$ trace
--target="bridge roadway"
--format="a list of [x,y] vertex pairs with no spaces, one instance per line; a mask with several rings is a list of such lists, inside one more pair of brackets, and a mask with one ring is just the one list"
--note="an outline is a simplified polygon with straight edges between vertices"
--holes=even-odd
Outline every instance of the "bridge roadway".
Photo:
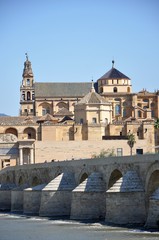
[[26,214],[37,214],[41,216],[66,216],[72,219],[105,219],[106,222],[121,224],[144,224],[149,227],[159,227],[159,154],[142,155],[115,157],[76,160],[38,164],[25,165],[5,168],[0,173],[0,210],[10,210],[14,212],[22,212]]

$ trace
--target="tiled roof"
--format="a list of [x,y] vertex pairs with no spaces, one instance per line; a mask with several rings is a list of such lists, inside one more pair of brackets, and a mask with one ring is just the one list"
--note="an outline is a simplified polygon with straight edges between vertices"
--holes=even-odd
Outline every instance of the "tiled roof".
[[100,78],[98,79],[131,79],[119,71],[115,68],[111,68],[109,71]]
[[47,122],[45,121],[57,122],[58,120],[58,119],[47,113],[47,114],[41,117],[36,121],[39,122]]
[[54,82],[46,83],[42,82],[40,83],[35,83],[35,98],[40,97],[82,97],[86,95],[90,89],[91,87],[91,82],[66,82],[60,83]]
[[37,122],[38,117],[24,116],[16,117],[4,116],[6,117],[2,116],[2,118],[0,115],[0,125],[3,126],[7,126],[22,125],[37,125],[36,120]]
[[77,104],[84,104],[88,103],[91,104],[95,104],[99,103],[98,104],[102,103],[103,104],[107,103],[108,105],[108,102],[105,98],[101,96],[97,93],[96,92],[91,90],[87,95],[84,95],[86,96],[82,98]]
[[54,116],[58,117],[59,116],[73,116],[73,113],[67,109],[65,108],[61,108],[59,111],[54,114]]

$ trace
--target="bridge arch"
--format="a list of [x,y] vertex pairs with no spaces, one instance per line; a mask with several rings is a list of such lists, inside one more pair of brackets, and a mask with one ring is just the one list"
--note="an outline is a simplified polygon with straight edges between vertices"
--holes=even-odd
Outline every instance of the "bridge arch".
[[145,189],[146,194],[149,196],[159,187],[159,163],[157,163],[159,162],[155,163],[152,165],[151,166],[148,170],[147,175],[146,173]]
[[88,175],[85,171],[80,177],[79,180],[79,184],[80,184],[87,179],[85,178],[88,178]]
[[114,170],[113,170],[110,176],[108,184],[108,189],[112,187],[116,181],[120,179],[122,176],[122,174],[120,170],[116,169]]
[[32,179],[32,183],[31,184],[32,186],[36,186],[40,184],[41,184],[41,183],[40,179],[36,176],[35,175]]
[[24,177],[20,176],[18,181],[18,185],[23,185],[24,183]]

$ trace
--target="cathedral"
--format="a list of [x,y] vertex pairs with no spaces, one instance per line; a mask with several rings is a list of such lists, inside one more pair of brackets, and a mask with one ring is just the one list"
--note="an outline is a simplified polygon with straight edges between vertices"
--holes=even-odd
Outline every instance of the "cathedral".
[[39,82],[35,81],[31,63],[26,53],[26,58],[22,75],[22,82],[20,88],[20,116],[14,117],[0,117],[0,169],[7,166],[16,165],[65,160],[86,158],[90,158],[95,154],[99,154],[103,149],[112,150],[115,156],[122,156],[131,154],[127,142],[128,138],[128,134],[132,133],[135,137],[135,145],[133,150],[133,154],[155,153],[157,144],[159,145],[157,132],[154,128],[154,121],[159,118],[159,91],[153,92],[149,92],[144,89],[137,93],[132,93],[132,88],[131,79],[114,67],[114,61],[112,61],[112,68],[109,70],[95,82]]

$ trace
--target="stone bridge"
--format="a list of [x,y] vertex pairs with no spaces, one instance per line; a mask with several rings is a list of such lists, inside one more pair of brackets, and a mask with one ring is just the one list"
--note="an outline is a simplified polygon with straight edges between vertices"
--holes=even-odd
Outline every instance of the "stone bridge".
[[73,160],[69,161],[35,164],[11,167],[1,170],[0,175],[0,210],[9,210],[13,212],[22,212],[25,214],[33,214],[48,217],[60,217],[64,216],[73,219],[78,219],[82,220],[89,219],[105,219],[106,222],[118,224],[141,224],[150,227],[159,228],[159,154],[153,154],[151,155],[142,155],[96,159]]

